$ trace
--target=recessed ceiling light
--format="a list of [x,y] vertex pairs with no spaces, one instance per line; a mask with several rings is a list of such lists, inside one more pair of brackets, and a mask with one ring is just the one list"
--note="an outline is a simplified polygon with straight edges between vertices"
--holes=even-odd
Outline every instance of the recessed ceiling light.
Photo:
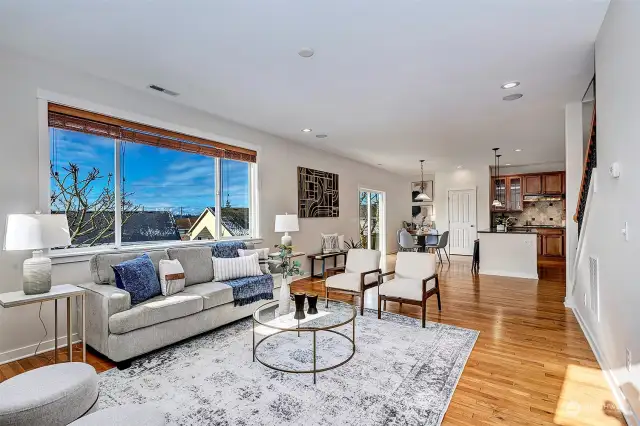
[[515,149],[515,152],[520,152],[523,150],[521,149]]
[[328,135],[326,134],[318,134],[317,133],[316,138],[327,138]]
[[310,48],[302,48],[298,53],[300,57],[307,58],[312,57],[314,54],[314,50]]
[[504,89],[509,89],[514,88],[520,85],[520,82],[516,81],[511,81],[513,82],[508,82],[502,85],[501,88]]
[[503,98],[504,101],[513,101],[519,99],[523,97],[523,95],[519,93],[515,94],[513,94],[505,96]]
[[461,169],[464,167],[462,165],[458,165],[457,168],[457,169]]
[[507,163],[504,165],[508,166],[511,166],[511,163]]
[[313,130],[309,128],[305,128],[301,130],[303,131],[302,132],[308,133],[312,131]]

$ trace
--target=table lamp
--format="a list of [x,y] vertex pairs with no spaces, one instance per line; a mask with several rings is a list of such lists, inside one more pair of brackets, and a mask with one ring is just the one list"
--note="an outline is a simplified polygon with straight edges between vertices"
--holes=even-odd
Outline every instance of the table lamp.
[[288,233],[293,232],[299,231],[298,219],[298,215],[290,215],[286,214],[284,215],[276,215],[275,222],[275,232],[284,232],[284,236],[282,236],[281,240],[281,244],[287,246],[292,246],[292,239]]
[[37,214],[9,214],[7,217],[6,230],[4,242],[4,250],[10,251],[25,250],[33,250],[32,257],[25,260],[23,266],[23,289],[25,294],[37,294],[49,292],[51,288],[51,259],[43,255],[42,249],[56,247],[69,246],[71,242],[66,214]]

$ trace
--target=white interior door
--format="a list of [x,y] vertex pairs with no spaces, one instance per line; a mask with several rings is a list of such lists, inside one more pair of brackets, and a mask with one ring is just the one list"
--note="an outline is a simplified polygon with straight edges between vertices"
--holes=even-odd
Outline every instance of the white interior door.
[[476,189],[470,189],[468,190],[450,190],[448,194],[449,238],[449,249],[451,254],[468,255],[473,255],[473,243],[477,237],[476,218]]

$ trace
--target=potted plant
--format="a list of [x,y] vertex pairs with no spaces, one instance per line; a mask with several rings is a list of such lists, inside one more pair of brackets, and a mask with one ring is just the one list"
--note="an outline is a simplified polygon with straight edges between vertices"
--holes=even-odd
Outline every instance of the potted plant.
[[290,288],[291,278],[295,275],[303,275],[304,271],[301,268],[301,262],[292,259],[291,256],[293,250],[293,246],[280,244],[275,246],[279,251],[278,262],[277,266],[281,268],[282,272],[282,284],[280,290],[280,301],[278,310],[281,316],[289,313],[290,307]]
[[512,226],[515,222],[515,218],[514,217],[510,217],[500,216],[495,219],[497,232],[507,232],[508,226]]

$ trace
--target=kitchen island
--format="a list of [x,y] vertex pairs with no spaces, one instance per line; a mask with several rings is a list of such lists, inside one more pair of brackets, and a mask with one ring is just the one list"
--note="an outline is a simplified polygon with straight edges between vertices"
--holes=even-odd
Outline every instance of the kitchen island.
[[494,228],[478,231],[480,251],[480,274],[504,276],[520,278],[538,279],[537,264],[537,233],[535,229],[510,229],[506,232],[498,231]]

